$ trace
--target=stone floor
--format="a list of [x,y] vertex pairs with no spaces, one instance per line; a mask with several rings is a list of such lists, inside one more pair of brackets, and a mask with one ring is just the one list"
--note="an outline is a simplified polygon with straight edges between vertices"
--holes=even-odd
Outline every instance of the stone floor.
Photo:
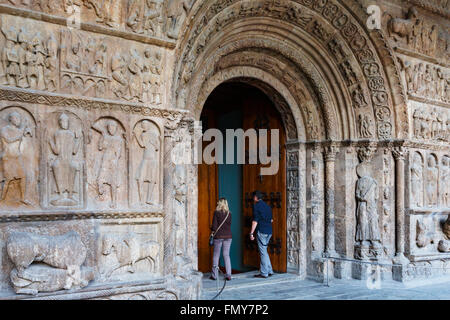
[[[450,279],[448,278],[435,281],[431,284],[420,282],[405,284],[394,281],[381,281],[379,289],[370,289],[365,281],[355,280],[345,280],[335,279],[327,285],[323,283],[312,280],[298,280],[296,276],[291,274],[277,274],[267,279],[253,278],[254,272],[249,273],[234,275],[232,281],[228,282],[225,289],[218,300],[331,300],[409,300],[450,299]],[[208,279],[209,274],[205,274],[203,282],[203,286],[202,299],[208,300],[215,296],[217,292],[217,287],[222,288],[223,284],[222,280],[218,283]]]

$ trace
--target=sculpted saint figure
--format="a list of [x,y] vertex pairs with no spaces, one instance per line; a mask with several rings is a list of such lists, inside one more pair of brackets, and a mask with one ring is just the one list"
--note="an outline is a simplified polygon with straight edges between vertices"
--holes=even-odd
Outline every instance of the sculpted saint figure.
[[113,120],[109,120],[106,125],[106,129],[98,127],[94,125],[92,128],[100,133],[101,135],[98,145],[98,150],[102,152],[101,162],[97,178],[98,192],[102,198],[105,194],[109,186],[111,198],[110,208],[117,208],[117,197],[120,184],[117,171],[119,167],[119,162],[122,156],[122,138],[118,133],[118,126],[117,122]]
[[5,48],[3,49],[2,58],[6,72],[7,83],[12,86],[15,86],[19,84],[20,73],[21,71],[19,65],[19,53],[17,41],[18,34],[13,26],[8,30],[1,29],[6,38]]
[[112,57],[111,65],[112,73],[112,77],[114,81],[115,79],[114,86],[114,93],[117,97],[121,98],[125,98],[128,87],[129,82],[126,75],[126,62],[122,54],[118,52]]
[[144,29],[145,33],[153,36],[157,34],[158,26],[158,25],[160,21],[161,11],[161,2],[153,0],[146,0],[146,11],[144,15],[144,22],[143,20],[144,25]]
[[438,177],[438,171],[436,158],[432,155],[431,154],[428,158],[428,164],[426,172],[427,183],[426,183],[427,205],[429,206],[433,206],[437,205],[438,191],[437,187]]
[[130,100],[136,99],[142,102],[143,88],[143,76],[142,78],[143,63],[142,58],[137,51],[138,50],[133,49],[130,54],[131,59],[128,67],[130,74],[129,88],[130,96]]
[[174,203],[175,215],[176,237],[176,255],[183,255],[185,248],[186,217],[186,213],[185,206],[187,190],[186,181],[186,175],[184,167],[178,165],[175,170],[173,180],[175,191],[175,199]]
[[[59,118],[59,124],[60,128],[55,132],[49,143],[51,150],[57,157],[50,166],[52,170],[56,187],[56,192],[59,196],[58,198],[51,201],[52,205],[59,206],[75,206],[78,202],[74,197],[76,176],[80,169],[79,166],[73,158],[78,154],[80,147],[80,137],[75,133],[69,129],[69,117],[63,113]],[[68,198],[64,198],[63,194],[67,192]]]
[[144,149],[143,157],[137,170],[136,176],[135,178],[137,182],[139,197],[142,204],[144,201],[144,194],[143,196],[144,183],[148,182],[148,190],[145,199],[145,203],[152,205],[158,203],[158,199],[154,196],[158,189],[159,179],[159,160],[160,140],[158,135],[150,131],[151,125],[149,121],[145,120],[141,122],[142,133],[138,135],[135,134],[136,140],[140,148]]
[[0,156],[3,172],[3,186],[0,199],[0,203],[5,200],[11,182],[15,181],[19,181],[20,189],[20,201],[27,205],[32,204],[27,199],[28,195],[27,193],[28,175],[24,163],[22,145],[24,136],[32,136],[32,132],[21,119],[21,115],[17,112],[13,111],[8,116],[8,120],[9,124],[4,127],[0,130],[0,139],[2,147]]
[[415,153],[413,159],[411,167],[411,183],[412,201],[414,206],[421,207],[423,204],[423,169],[422,158],[419,153]]
[[379,218],[377,210],[378,192],[378,184],[376,180],[370,176],[370,171],[368,165],[362,162],[357,168],[357,174],[359,178],[356,187],[357,211],[356,241],[365,247],[379,248],[381,245],[380,241],[381,237],[379,229]]

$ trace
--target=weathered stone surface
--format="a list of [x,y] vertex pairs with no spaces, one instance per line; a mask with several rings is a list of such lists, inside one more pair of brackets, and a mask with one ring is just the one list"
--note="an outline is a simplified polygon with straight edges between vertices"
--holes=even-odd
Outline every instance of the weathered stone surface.
[[368,1],[333,0],[315,1],[213,0],[172,0],[38,1],[0,0],[0,297],[22,298],[13,294],[37,294],[36,298],[135,299],[170,299],[199,298],[201,282],[197,267],[197,170],[195,164],[173,164],[172,155],[180,157],[191,153],[193,128],[211,91],[225,81],[240,81],[259,88],[274,102],[286,129],[287,142],[286,217],[288,271],[322,280],[325,276],[366,279],[368,270],[362,262],[384,263],[383,276],[402,281],[445,274],[449,262],[450,152],[449,10],[438,1],[380,1],[379,29],[368,30]]

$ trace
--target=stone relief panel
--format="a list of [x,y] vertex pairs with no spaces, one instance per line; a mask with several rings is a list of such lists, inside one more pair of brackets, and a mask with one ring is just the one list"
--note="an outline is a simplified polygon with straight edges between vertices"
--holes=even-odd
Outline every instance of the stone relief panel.
[[154,121],[147,119],[142,119],[135,124],[133,130],[130,150],[132,157],[131,166],[131,179],[130,183],[132,192],[132,198],[131,202],[135,205],[142,208],[151,207],[162,210],[162,176],[163,136],[160,128]]
[[1,0],[0,4],[11,5],[16,8],[27,9],[67,18],[71,24],[86,23],[95,24],[120,31],[125,31],[139,35],[150,37],[174,39],[178,38],[180,30],[194,0],[171,0],[167,1],[159,0],[59,0],[40,1]]
[[90,130],[90,142],[87,149],[88,194],[91,202],[90,206],[101,209],[122,207],[128,207],[128,140],[124,126],[116,119],[110,117],[102,117],[93,123]]
[[[1,42],[2,46],[0,70],[0,84],[16,87],[43,90],[55,91],[58,79],[58,63],[57,58],[58,46],[55,33],[54,28],[33,28],[32,23],[19,23],[17,18],[1,15],[1,26],[2,36]],[[43,25],[36,23],[35,25]]]
[[161,275],[163,268],[163,240],[162,218],[145,219],[125,220],[118,223],[114,221],[105,221],[99,226],[97,240],[97,254],[99,281],[102,282],[120,281],[138,279],[144,277],[156,277]]
[[20,294],[35,295],[40,292],[52,292],[61,290],[78,289],[86,286],[95,278],[94,257],[93,247],[94,241],[92,236],[93,224],[88,222],[81,224],[76,221],[42,222],[35,222],[31,221],[20,225],[14,222],[0,224],[0,296],[9,295],[15,293]]
[[46,181],[43,203],[45,207],[56,208],[83,208],[85,200],[85,140],[83,124],[81,118],[70,112],[64,111],[50,114],[45,124],[44,144],[43,149],[46,155],[45,168],[45,177],[42,181]]
[[[0,85],[54,92],[90,97],[111,99],[156,105],[162,105],[163,76],[162,67],[164,50],[154,46],[146,45],[137,42],[130,46],[128,41],[71,28],[67,28],[31,20],[26,21],[22,18],[1,15],[2,22],[0,42],[2,46],[0,70]],[[131,48],[128,50],[116,48]]]
[[402,70],[404,84],[408,94],[413,97],[439,103],[450,103],[450,77],[448,68],[440,65],[425,62],[421,60],[404,56],[400,56],[400,63]]
[[39,157],[40,151],[37,133],[37,125],[33,116],[25,108],[13,106],[15,107],[7,107],[0,110],[0,184],[1,191],[0,202],[0,209],[4,210],[13,209],[28,210],[39,205],[39,198],[37,185],[38,181],[38,177]]
[[406,11],[398,10],[394,14],[392,11],[385,16],[385,23],[391,42],[394,47],[398,47],[409,54],[414,53],[429,57],[435,58],[439,60],[448,60],[448,39],[446,31],[439,23],[427,18],[417,7],[411,6]]
[[446,143],[450,142],[450,112],[447,108],[431,106],[417,102],[410,102],[411,106],[412,120],[411,122],[413,127],[412,134],[413,139],[418,141],[438,143]]
[[448,177],[450,168],[449,163],[449,155],[444,152],[433,152],[421,150],[412,150],[409,155],[410,205],[411,209],[421,212],[421,210],[440,209],[444,210],[449,207],[449,194]]

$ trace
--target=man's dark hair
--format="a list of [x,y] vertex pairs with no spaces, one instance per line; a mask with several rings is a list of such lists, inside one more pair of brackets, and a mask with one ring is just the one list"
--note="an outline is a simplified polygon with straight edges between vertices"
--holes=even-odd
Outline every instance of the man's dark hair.
[[253,191],[252,195],[253,197],[256,196],[258,200],[262,199],[263,197],[263,195],[261,191],[257,190],[256,190],[254,191]]

